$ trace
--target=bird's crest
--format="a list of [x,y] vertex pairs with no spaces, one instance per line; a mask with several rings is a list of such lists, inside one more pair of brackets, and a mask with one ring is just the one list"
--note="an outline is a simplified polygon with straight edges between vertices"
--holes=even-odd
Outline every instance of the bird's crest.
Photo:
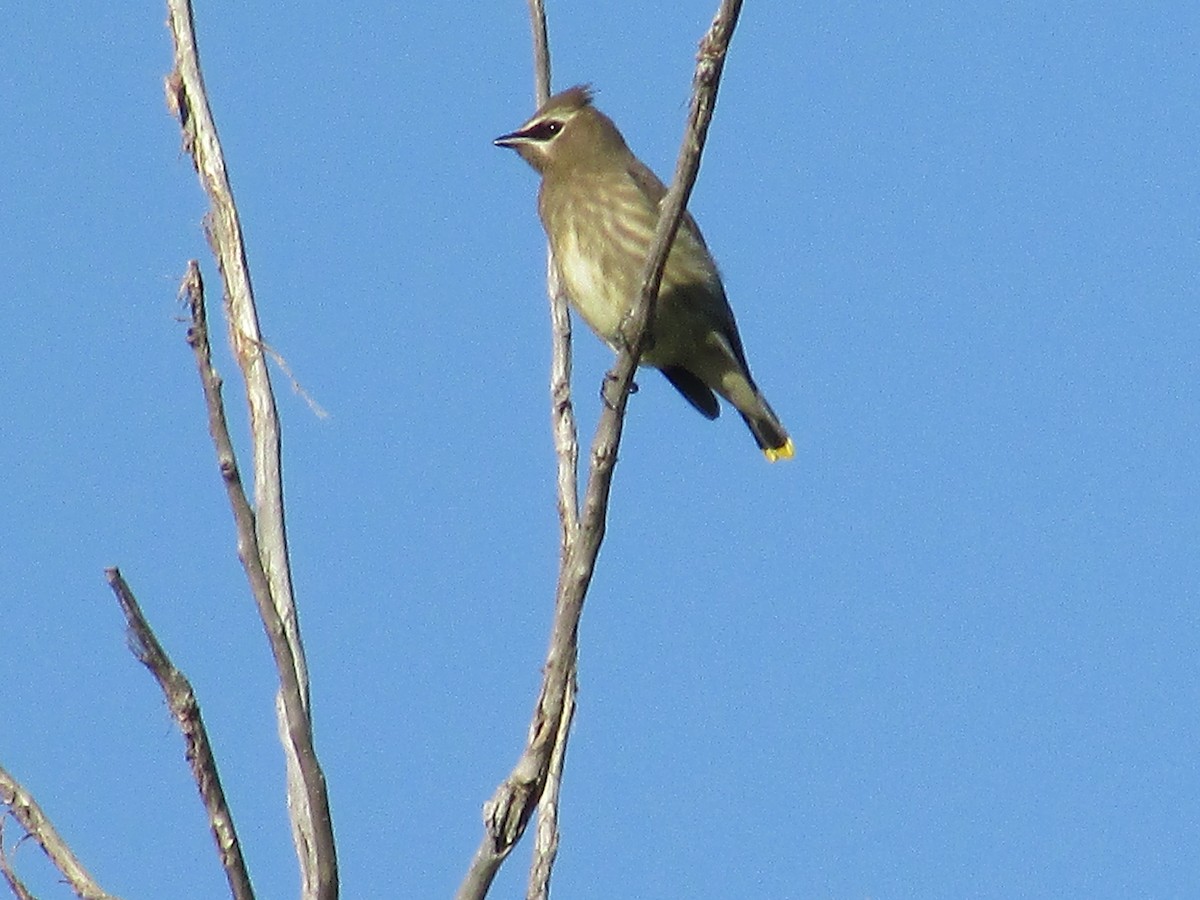
[[590,85],[583,84],[571,87],[549,98],[540,111],[541,114],[555,111],[564,112],[573,112],[592,105],[593,97],[593,92]]

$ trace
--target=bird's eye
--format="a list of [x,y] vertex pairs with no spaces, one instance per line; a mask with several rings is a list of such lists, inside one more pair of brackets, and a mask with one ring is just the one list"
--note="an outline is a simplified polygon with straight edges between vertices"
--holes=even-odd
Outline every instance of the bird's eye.
[[540,141],[547,141],[551,139],[561,131],[563,127],[563,122],[556,120],[546,120],[535,125],[528,131],[528,137],[533,140]]

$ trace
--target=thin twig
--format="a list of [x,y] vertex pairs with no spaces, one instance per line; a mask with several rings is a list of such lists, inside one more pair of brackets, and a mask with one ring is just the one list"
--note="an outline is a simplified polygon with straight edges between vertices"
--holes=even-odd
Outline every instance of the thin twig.
[[643,273],[640,292],[622,328],[626,346],[609,372],[605,385],[606,402],[592,447],[592,464],[585,496],[583,530],[594,531],[606,514],[608,493],[623,425],[624,411],[630,392],[635,371],[645,344],[667,257],[698,174],[701,156],[714,110],[717,91],[727,52],[743,0],[723,0],[709,30],[700,42],[687,127],[670,189],[660,205],[660,216]]
[[629,393],[644,344],[669,251],[695,181],[727,51],[743,0],[723,0],[711,26],[700,44],[687,126],[671,187],[660,206],[660,215],[636,300],[622,330],[626,343],[605,379],[605,403],[592,445],[588,482],[577,535],[572,539],[562,561],[556,594],[555,615],[541,690],[530,727],[526,748],[512,771],[484,807],[485,834],[457,894],[458,900],[476,900],[485,896],[498,868],[521,836],[545,789],[554,753],[562,753],[569,731],[564,727],[578,653],[578,631],[583,605],[605,531],[608,499]]
[[[552,431],[557,463],[556,470],[557,507],[560,521],[560,566],[564,564],[578,538],[579,481],[578,476],[578,435],[571,394],[572,360],[572,334],[567,295],[552,252],[547,246],[547,287],[552,335],[552,357],[550,381]],[[559,844],[558,815],[561,775],[574,707],[575,669],[573,665],[567,679],[569,696],[563,699],[569,711],[563,715],[552,753],[544,790],[537,806],[536,838],[531,857],[527,897],[542,900],[548,896],[550,879]],[[538,109],[549,99],[551,88],[551,63],[544,0],[529,0],[534,62],[535,105]]]
[[43,850],[77,895],[84,900],[120,900],[115,896],[103,890],[82,865],[33,798],[4,768],[0,767],[0,805],[6,806],[13,817],[24,830]]
[[[224,282],[224,298],[232,347],[245,381],[254,455],[255,510],[234,505],[241,553],[271,643],[280,678],[277,712],[288,775],[288,807],[302,874],[302,897],[326,900],[337,896],[337,859],[325,780],[312,745],[308,677],[291,582],[284,514],[279,425],[254,299],[240,223],[215,125],[203,85],[190,0],[167,0],[175,53],[175,65],[166,85],[169,105],[180,120],[185,148],[191,155],[212,207],[206,222],[210,241]],[[225,462],[233,463],[232,451],[222,465],[232,497],[233,489]],[[236,493],[244,500],[239,479]]]
[[17,875],[8,857],[4,842],[4,817],[0,815],[0,873],[12,892],[20,900],[38,900],[28,889]]
[[[315,846],[317,870],[305,873],[303,896],[329,900],[337,896],[337,875],[325,782],[312,742],[311,726],[301,700],[302,693],[290,642],[272,601],[271,586],[263,566],[254,514],[244,492],[221,397],[222,382],[212,365],[202,281],[197,261],[192,260],[180,290],[188,301],[191,319],[187,340],[193,349],[205,397],[210,431],[235,521],[238,538],[238,554],[245,571],[266,632],[280,679],[279,700],[284,708],[283,720],[289,727],[281,730],[285,748],[296,758],[304,791],[304,808],[313,812],[309,826],[317,839],[324,839],[324,844]],[[308,856],[301,854],[302,865]]]
[[195,695],[189,680],[172,662],[146,619],[130,588],[117,568],[105,569],[105,576],[125,616],[130,649],[155,677],[187,744],[185,755],[191,767],[193,777],[206,809],[219,856],[235,900],[253,900],[254,894],[232,817],[222,788],[216,763]]
[[557,857],[559,842],[558,819],[559,799],[567,742],[574,715],[577,686],[574,668],[566,681],[563,705],[563,712],[551,756],[544,789],[538,807],[535,840],[526,900],[548,900],[551,873]]
[[329,417],[328,411],[323,408],[301,383],[292,370],[285,357],[278,351],[265,342],[260,345],[263,352],[270,356],[289,380],[293,391],[304,400],[313,414],[322,420]]
[[544,0],[528,0],[532,33],[532,43],[534,60],[535,108],[540,108],[550,96],[551,76],[551,68]]
[[556,476],[557,505],[560,522],[560,565],[565,558],[578,530],[578,445],[577,428],[571,396],[572,356],[572,331],[567,299],[552,253],[547,248],[547,285],[552,333],[552,353],[550,383],[552,434],[556,453]]
[[[255,460],[255,494],[260,535],[265,566],[271,578],[277,605],[291,602],[290,574],[287,559],[279,458],[280,434],[273,392],[270,383],[239,218],[216,129],[203,84],[193,26],[191,4],[186,0],[168,0],[169,23],[175,43],[175,67],[166,82],[168,104],[180,121],[185,149],[190,153],[212,206],[205,225],[222,278],[230,341],[246,382]],[[309,698],[303,656],[294,652],[305,708]],[[294,609],[280,611],[291,640],[295,617]]]
[[[578,446],[577,429],[571,397],[572,349],[571,323],[566,296],[552,252],[547,247],[547,286],[552,334],[552,352],[550,384],[552,430],[557,462],[557,505],[561,525],[560,554],[565,557],[578,525]],[[535,108],[540,108],[550,96],[551,68],[544,0],[528,0],[531,25],[534,63]]]

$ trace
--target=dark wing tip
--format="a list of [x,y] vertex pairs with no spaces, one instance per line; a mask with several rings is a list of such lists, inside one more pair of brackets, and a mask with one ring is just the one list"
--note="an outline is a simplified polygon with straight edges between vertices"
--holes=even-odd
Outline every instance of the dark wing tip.
[[681,366],[668,366],[660,370],[672,385],[703,415],[710,420],[718,417],[720,409],[716,397],[710,388],[694,374]]

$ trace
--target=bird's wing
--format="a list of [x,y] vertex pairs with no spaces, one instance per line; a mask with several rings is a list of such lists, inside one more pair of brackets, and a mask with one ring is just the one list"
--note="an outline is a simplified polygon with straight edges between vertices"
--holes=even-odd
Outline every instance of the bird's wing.
[[[647,199],[656,211],[660,206],[667,193],[668,189],[653,171],[632,154],[627,169],[627,173],[639,190]],[[703,247],[708,248],[697,224],[689,212],[685,208],[682,221],[684,225]]]
[[691,403],[696,410],[709,419],[716,419],[720,412],[718,402],[712,390],[697,376],[682,366],[667,366],[659,369],[674,387]]
[[[747,368],[744,349],[732,310],[728,302],[716,266],[713,262],[713,280],[701,291],[695,291],[691,301],[706,305],[721,322],[723,327],[717,333],[719,342],[724,345],[723,349],[745,369]],[[669,190],[652,170],[632,155],[627,168],[627,174],[656,211]],[[711,256],[698,225],[689,212],[685,209],[681,227],[704,248],[711,262]],[[686,397],[687,392],[680,388]]]

